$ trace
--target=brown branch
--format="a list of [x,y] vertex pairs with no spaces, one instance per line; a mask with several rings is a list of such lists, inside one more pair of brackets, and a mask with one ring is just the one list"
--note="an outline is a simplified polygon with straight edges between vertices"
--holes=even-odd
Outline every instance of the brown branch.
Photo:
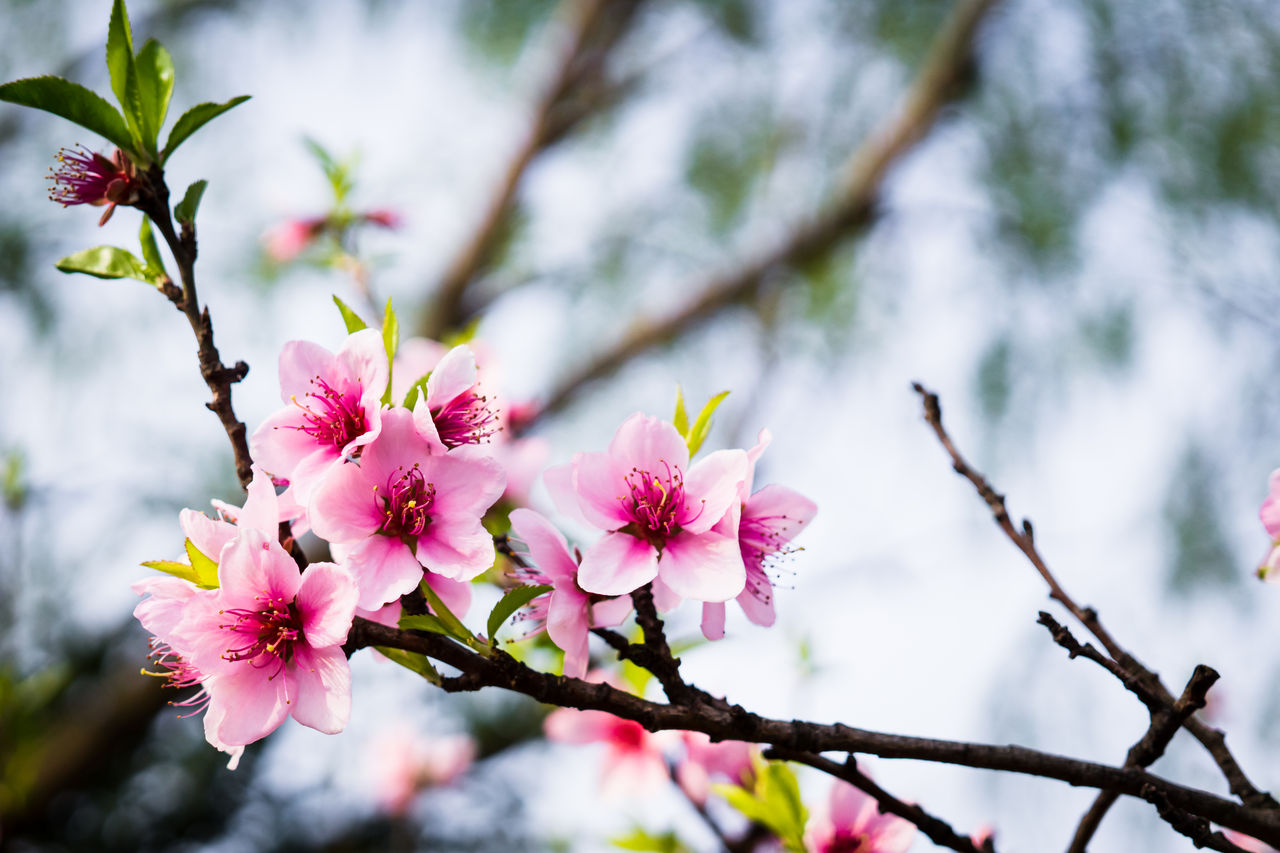
[[679,672],[680,660],[673,655],[665,636],[664,625],[657,612],[651,586],[647,584],[631,593],[637,621],[643,633],[646,663],[641,664],[657,678],[670,702],[676,704],[690,704],[700,692],[686,683]]
[[1019,746],[1002,746],[931,739],[869,731],[844,725],[767,719],[723,700],[702,694],[686,705],[654,703],[608,685],[537,672],[497,649],[487,658],[439,635],[407,632],[356,618],[345,648],[352,650],[370,646],[385,646],[424,654],[461,671],[464,675],[443,685],[447,690],[475,690],[485,686],[507,689],[556,706],[605,711],[635,721],[651,731],[670,730],[701,731],[715,740],[736,740],[809,753],[828,752],[865,753],[887,758],[920,760],[1058,779],[1072,785],[1110,790],[1154,802],[1158,799],[1181,811],[1251,835],[1270,844],[1280,844],[1280,813],[1270,809],[1256,808],[1168,781],[1143,770],[1116,767],[1064,757]]
[[201,310],[197,293],[194,269],[198,249],[193,223],[184,223],[180,236],[175,230],[169,209],[169,191],[161,167],[153,165],[145,175],[144,192],[136,206],[149,217],[166,242],[177,265],[182,286],[181,295],[171,286],[163,291],[185,315],[196,337],[201,374],[213,396],[206,406],[217,415],[232,445],[238,479],[246,490],[252,478],[252,461],[247,443],[246,426],[236,417],[231,400],[231,386],[245,378],[250,367],[242,360],[229,367],[223,364],[215,342],[211,319],[207,307]]
[[843,764],[815,754],[785,750],[773,749],[765,751],[766,758],[802,763],[850,783],[876,800],[880,812],[896,815],[912,823],[936,845],[965,853],[994,853],[993,849],[980,847],[971,837],[959,835],[949,824],[930,814],[918,805],[906,803],[888,792],[859,770],[852,756]]
[[605,82],[603,71],[608,55],[626,31],[642,0],[567,0],[566,8],[570,21],[571,36],[561,62],[538,103],[524,139],[507,164],[477,226],[445,271],[417,331],[424,336],[435,339],[464,323],[475,311],[464,303],[468,288],[489,266],[513,212],[519,188],[531,163],[572,131],[584,118],[619,99],[621,90]]
[[755,301],[761,283],[775,273],[816,259],[871,224],[884,180],[892,166],[934,127],[943,108],[960,96],[970,75],[972,49],[975,33],[996,0],[961,0],[939,33],[899,112],[854,153],[847,164],[837,197],[778,244],[735,269],[686,290],[699,296],[671,314],[641,323],[609,349],[564,379],[550,394],[539,415],[563,409],[589,384],[608,376],[639,355],[670,342],[733,305]]
[[[1112,660],[1139,682],[1167,708],[1175,705],[1175,699],[1158,676],[1127,651],[1104,627],[1096,611],[1090,607],[1081,607],[1058,582],[1035,545],[1033,528],[1029,520],[1024,519],[1020,531],[1015,527],[1005,505],[1005,497],[993,488],[982,474],[970,466],[960,453],[943,425],[939,397],[918,383],[913,383],[913,388],[921,397],[925,420],[931,426],[958,474],[968,479],[988,506],[996,523],[1013,544],[1023,553],[1048,586],[1051,598],[1063,605],[1104,647]],[[1208,751],[1227,781],[1231,792],[1251,807],[1280,811],[1280,805],[1267,793],[1259,790],[1252,784],[1226,745],[1224,732],[1208,725],[1193,715],[1185,720],[1184,726]]]

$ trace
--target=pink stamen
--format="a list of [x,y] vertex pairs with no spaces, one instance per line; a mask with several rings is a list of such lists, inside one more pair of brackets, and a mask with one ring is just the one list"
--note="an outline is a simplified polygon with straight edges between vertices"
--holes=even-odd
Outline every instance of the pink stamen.
[[222,657],[229,661],[250,661],[253,666],[260,668],[276,664],[276,675],[292,657],[294,644],[302,638],[301,618],[291,602],[265,594],[257,599],[261,603],[257,609],[238,608],[222,611],[224,615],[234,617],[235,623],[220,625],[222,629],[243,637],[243,645],[228,648]]
[[452,400],[440,409],[431,413],[442,443],[450,449],[467,444],[477,444],[489,441],[497,430],[497,415],[490,406],[488,398],[468,390]]
[[431,522],[430,511],[433,505],[436,490],[433,484],[427,482],[416,462],[409,470],[397,469],[404,472],[397,476],[394,472],[388,479],[382,500],[384,519],[378,531],[386,535],[399,537],[403,536],[414,537],[420,536]]
[[310,406],[300,403],[295,396],[290,401],[304,412],[304,425],[296,427],[322,444],[342,448],[367,430],[364,408],[358,395],[354,394],[345,395],[338,392],[324,380],[317,376],[310,383],[320,389],[307,394],[304,399],[314,401]]
[[676,516],[684,507],[684,487],[682,473],[662,460],[663,472],[657,475],[650,472],[634,468],[625,478],[630,494],[619,499],[629,503],[627,510],[638,530],[639,535],[657,544],[679,532],[680,527]]

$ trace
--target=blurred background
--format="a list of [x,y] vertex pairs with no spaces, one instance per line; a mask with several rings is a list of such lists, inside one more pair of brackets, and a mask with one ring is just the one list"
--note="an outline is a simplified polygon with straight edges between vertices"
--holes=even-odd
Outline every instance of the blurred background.
[[[1177,692],[1200,661],[1222,672],[1209,712],[1260,789],[1279,788],[1280,590],[1252,578],[1269,545],[1256,513],[1280,454],[1280,15],[1269,0],[964,0],[686,0],[271,3],[133,0],[134,39],[161,39],[178,67],[172,117],[197,102],[254,96],[188,142],[166,170],[175,192],[204,177],[198,276],[224,359],[252,365],[234,405],[251,430],[279,404],[275,354],[294,337],[337,349],[344,333],[331,293],[367,313],[391,296],[405,327],[436,338],[474,327],[495,372],[498,398],[538,406],[526,434],[545,441],[548,464],[603,446],[633,410],[669,417],[678,382],[693,405],[730,388],[707,447],[750,446],[763,426],[775,435],[756,478],[801,490],[821,507],[796,554],[776,568],[778,625],[757,629],[732,607],[724,641],[699,644],[696,606],[671,614],[690,680],[755,711],[917,735],[1025,745],[1117,765],[1147,725],[1146,711],[1101,669],[1069,660],[1034,622],[1047,591],[949,464],[921,419],[912,379],[940,392],[950,431],[965,452],[1036,526],[1037,543],[1064,585]],[[23,851],[603,850],[636,827],[711,851],[716,841],[676,790],[599,801],[599,750],[541,741],[542,708],[502,693],[450,697],[366,652],[353,659],[354,720],[335,738],[288,723],[228,771],[193,719],[178,719],[154,679],[140,677],[148,639],[130,616],[141,562],[179,554],[178,510],[240,495],[225,434],[207,410],[189,329],[169,303],[141,283],[62,276],[53,262],[92,244],[136,247],[138,213],[124,209],[99,230],[95,211],[50,204],[44,178],[60,146],[105,144],[60,119],[0,104],[0,487],[0,846]],[[876,779],[967,832],[990,824],[1000,850],[1063,849],[1093,794],[1051,781],[872,759]],[[1,0],[0,79],[57,73],[104,93],[107,0]],[[1097,835],[1096,851],[1192,850],[1142,803],[1120,802]],[[475,760],[459,771],[422,772],[398,800],[388,751],[428,755],[467,735]],[[1226,788],[1200,747],[1182,734],[1155,771],[1218,793]],[[810,802],[825,798],[825,779],[801,775]]]

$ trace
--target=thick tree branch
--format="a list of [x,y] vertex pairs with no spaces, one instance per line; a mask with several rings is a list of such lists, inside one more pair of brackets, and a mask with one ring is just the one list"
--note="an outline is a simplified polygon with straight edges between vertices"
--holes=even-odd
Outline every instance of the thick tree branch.
[[969,837],[958,834],[949,824],[930,814],[918,805],[906,803],[888,792],[859,770],[852,756],[843,765],[819,755],[782,749],[766,750],[765,758],[803,763],[853,785],[876,800],[880,812],[893,814],[912,823],[936,845],[964,853],[994,853],[994,849],[980,847]]
[[[970,466],[959,452],[943,425],[939,397],[916,382],[912,387],[921,397],[925,420],[931,426],[958,474],[968,479],[988,506],[996,523],[1013,544],[1023,553],[1048,586],[1052,598],[1064,606],[1102,645],[1115,663],[1137,681],[1167,709],[1175,704],[1174,698],[1158,676],[1127,651],[1103,626],[1094,608],[1080,606],[1058,582],[1035,545],[1033,528],[1029,520],[1024,519],[1020,530],[1016,529],[1005,505],[1005,497],[993,488],[983,475]],[[1260,791],[1250,781],[1227,747],[1224,734],[1192,715],[1183,724],[1191,734],[1202,743],[1218,765],[1233,793],[1249,806],[1263,809],[1280,810],[1280,806],[1268,793]]]
[[610,375],[634,358],[654,348],[669,343],[734,304],[754,302],[760,283],[776,272],[814,260],[833,249],[845,239],[864,230],[871,223],[884,180],[892,166],[935,126],[943,107],[959,97],[970,74],[974,35],[996,0],[961,0],[935,39],[930,52],[896,116],[867,140],[848,162],[837,196],[810,220],[799,225],[786,239],[735,269],[687,289],[698,296],[670,315],[642,322],[610,348],[567,377],[550,394],[539,415],[557,411],[568,405],[587,385]]
[[475,312],[465,301],[469,286],[489,267],[515,207],[518,190],[531,163],[572,131],[586,117],[616,100],[619,91],[605,82],[604,67],[611,50],[624,35],[642,0],[569,0],[565,5],[571,33],[563,58],[538,103],[524,139],[507,164],[477,226],[455,256],[437,286],[417,331],[425,337],[437,338],[462,325]]
[[808,753],[835,752],[873,754],[881,757],[920,760],[1031,775],[1063,781],[1073,785],[1115,791],[1155,803],[1159,801],[1183,812],[1251,835],[1270,844],[1280,844],[1280,813],[1270,809],[1251,807],[1202,791],[1182,786],[1142,770],[1121,768],[1073,759],[1018,746],[1001,746],[931,739],[869,731],[844,725],[767,719],[720,699],[700,694],[688,705],[658,704],[603,684],[537,672],[498,650],[486,658],[439,635],[408,632],[356,618],[346,648],[352,650],[372,646],[385,646],[425,654],[464,673],[462,677],[445,683],[445,689],[464,690],[498,687],[527,695],[544,703],[587,710],[601,710],[638,722],[649,730],[687,730],[704,732],[714,740],[739,740]]

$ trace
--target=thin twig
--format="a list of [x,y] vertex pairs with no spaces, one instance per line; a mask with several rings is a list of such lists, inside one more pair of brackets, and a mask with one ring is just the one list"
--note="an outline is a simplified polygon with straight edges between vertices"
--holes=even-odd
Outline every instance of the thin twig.
[[[943,426],[939,397],[918,383],[913,383],[913,388],[921,397],[925,421],[931,426],[958,474],[968,479],[988,506],[996,523],[1013,544],[1023,553],[1048,586],[1051,597],[1068,610],[1102,645],[1114,661],[1140,683],[1166,707],[1173,707],[1175,699],[1157,675],[1134,657],[1107,631],[1094,608],[1080,606],[1064,589],[1050,570],[1035,544],[1033,526],[1024,518],[1020,530],[1016,528],[1005,506],[1005,497],[992,487],[983,475],[968,464]],[[1192,715],[1183,725],[1206,749],[1217,764],[1228,783],[1230,790],[1247,805],[1261,809],[1280,810],[1280,806],[1268,793],[1261,791],[1252,784],[1226,745],[1224,733]]]
[[703,732],[714,740],[736,740],[815,754],[830,751],[873,754],[881,757],[919,760],[1024,774],[1060,780],[1073,785],[1110,790],[1154,802],[1159,799],[1181,811],[1248,834],[1273,845],[1280,844],[1280,813],[1267,808],[1256,808],[1178,784],[1145,771],[1088,762],[1013,745],[1001,746],[881,733],[843,725],[769,719],[700,692],[690,704],[662,704],[643,699],[609,685],[537,672],[498,649],[486,657],[440,635],[408,632],[357,618],[344,648],[351,650],[372,646],[385,646],[425,654],[461,671],[464,676],[443,686],[449,690],[469,690],[496,687],[521,693],[542,702],[563,707],[605,711],[635,721],[651,731],[684,730]]
[[876,800],[880,812],[893,814],[914,824],[936,845],[964,853],[995,853],[989,848],[983,849],[971,837],[960,835],[948,824],[917,805],[907,803],[886,791],[870,778],[859,770],[852,756],[843,764],[831,760],[817,754],[780,749],[772,749],[765,752],[766,758],[802,763],[850,783]]
[[815,260],[872,223],[884,180],[893,165],[934,127],[943,108],[960,96],[970,75],[973,41],[977,29],[997,0],[961,0],[935,39],[932,48],[897,114],[872,136],[850,157],[835,198],[778,244],[731,271],[687,288],[698,296],[673,313],[638,324],[611,347],[562,380],[549,395],[539,415],[564,409],[587,385],[608,376],[639,355],[670,342],[718,314],[725,307],[755,301],[760,283],[776,272]]

